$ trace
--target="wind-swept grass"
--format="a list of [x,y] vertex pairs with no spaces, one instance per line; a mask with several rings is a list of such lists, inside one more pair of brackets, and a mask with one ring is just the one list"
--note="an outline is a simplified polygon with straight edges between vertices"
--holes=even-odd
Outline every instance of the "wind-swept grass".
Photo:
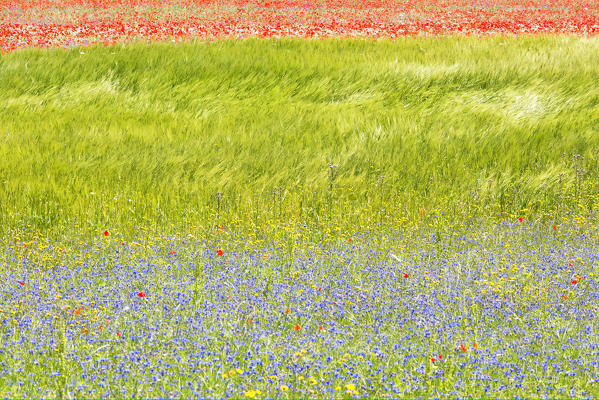
[[441,208],[459,213],[535,211],[557,212],[557,207],[595,207],[599,142],[599,38],[554,37],[405,39],[396,41],[324,40],[253,40],[179,44],[137,44],[120,47],[74,48],[70,50],[28,50],[0,57],[0,218],[5,228],[30,226],[44,230],[66,225],[83,229],[104,226],[187,226],[208,221],[218,214],[247,223],[268,217],[316,221],[328,217],[355,222],[376,215],[416,214],[424,209]]
[[453,37],[390,42],[281,40],[145,45],[23,51],[0,58],[0,312],[0,397],[21,398],[416,398],[476,397],[481,398],[594,398],[599,394],[597,217],[599,126],[599,38],[534,37],[474,39]]

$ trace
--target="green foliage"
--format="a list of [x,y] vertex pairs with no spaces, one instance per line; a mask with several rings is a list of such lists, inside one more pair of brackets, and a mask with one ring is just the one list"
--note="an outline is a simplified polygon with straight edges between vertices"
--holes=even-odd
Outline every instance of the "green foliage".
[[332,218],[354,224],[401,213],[416,214],[422,209],[454,207],[460,213],[536,211],[558,212],[558,207],[595,206],[599,141],[599,38],[548,37],[434,38],[376,42],[360,40],[252,40],[173,44],[134,44],[125,46],[24,51],[0,57],[0,219],[5,229],[29,225],[44,230],[64,224],[84,229],[119,225],[123,230],[142,225],[158,227],[198,225],[225,218],[255,224],[266,218],[317,222]]

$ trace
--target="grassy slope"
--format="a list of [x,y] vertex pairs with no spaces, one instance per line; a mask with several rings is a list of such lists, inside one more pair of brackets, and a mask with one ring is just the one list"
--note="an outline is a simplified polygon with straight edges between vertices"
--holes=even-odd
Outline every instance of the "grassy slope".
[[[162,224],[200,219],[208,206],[216,208],[216,192],[224,193],[220,207],[240,215],[283,213],[317,216],[328,211],[342,215],[350,204],[359,204],[363,211],[379,204],[414,211],[423,205],[432,208],[471,202],[513,211],[525,207],[548,209],[565,201],[565,193],[597,180],[597,151],[599,147],[599,70],[599,39],[557,37],[535,38],[476,38],[409,39],[392,42],[341,41],[255,40],[176,45],[162,44],[46,51],[30,50],[0,57],[0,220],[7,225],[32,224],[41,228],[59,224],[103,225]],[[330,204],[331,163],[337,165]]]

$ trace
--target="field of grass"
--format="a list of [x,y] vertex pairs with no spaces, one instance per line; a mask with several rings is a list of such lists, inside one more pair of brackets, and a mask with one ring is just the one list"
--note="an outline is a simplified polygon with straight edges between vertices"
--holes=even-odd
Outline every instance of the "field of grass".
[[487,215],[492,212],[551,211],[558,207],[593,207],[598,182],[599,132],[599,65],[599,39],[554,37],[409,39],[394,41],[331,40],[321,41],[281,40],[253,40],[206,43],[139,45],[62,50],[27,50],[1,57],[0,66],[0,219],[4,227],[27,226],[38,229],[78,225],[78,229],[116,227],[130,232],[133,226],[175,226],[183,228],[206,224],[217,211],[229,221],[251,222],[263,218],[317,222],[328,216],[354,225],[361,215],[387,217],[414,216],[424,209],[441,209],[465,216]]
[[0,398],[599,398],[599,235],[596,215],[599,173],[599,37],[404,38],[396,41],[282,39],[124,45],[53,50],[27,49],[0,58]]

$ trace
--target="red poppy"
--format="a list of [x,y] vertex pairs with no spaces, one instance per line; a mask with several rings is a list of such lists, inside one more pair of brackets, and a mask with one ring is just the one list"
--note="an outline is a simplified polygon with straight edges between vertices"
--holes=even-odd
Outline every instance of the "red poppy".
[[122,336],[120,332],[116,332],[116,334],[120,339]]
[[217,254],[220,256],[222,256],[224,254],[222,249],[218,249],[220,250],[217,250]]
[[290,309],[288,307],[285,311],[286,314],[289,314],[290,313]]
[[352,238],[347,239],[350,241],[348,242],[352,242],[353,241]]
[[170,251],[169,253],[170,255],[174,255],[177,254],[173,251]]
[[321,325],[319,325],[319,330],[322,330],[323,328],[323,326]]
[[460,344],[461,350],[464,352],[468,351],[467,350],[467,348],[462,344]]
[[19,280],[18,284],[21,284],[19,285],[23,286],[26,284],[24,282],[20,282]]
[[523,222],[523,218],[521,216],[519,219],[519,222]]
[[437,357],[441,360],[443,357],[444,356],[440,355]]
[[410,276],[406,273],[403,274],[404,278],[406,278],[406,279]]
[[108,236],[109,235],[109,231],[107,230],[104,231],[104,236]]
[[436,360],[435,356],[434,358],[433,356],[431,359],[432,362],[435,362]]
[[[76,0],[69,2],[78,5],[55,17],[56,21],[52,24],[39,20],[39,15],[43,14],[54,1],[21,1],[8,2],[11,6],[10,10],[1,10],[3,21],[15,11],[20,14],[19,21],[25,28],[3,27],[0,53],[10,52],[26,47],[69,47],[86,43],[115,44],[137,36],[153,41],[171,39],[178,41],[193,38],[247,36],[269,37],[278,36],[301,37],[341,37],[355,34],[372,38],[410,36],[422,33],[435,35],[460,34],[481,36],[489,33],[506,35],[521,34],[557,33],[590,35],[598,33],[596,7],[581,7],[582,2],[558,0],[552,2],[556,8],[536,7],[523,13],[513,2],[501,2],[502,7],[477,9],[476,2],[471,0],[458,2],[431,2],[435,5],[425,12],[418,12],[409,24],[379,23],[375,21],[386,21],[402,12],[411,14],[432,3],[422,0],[402,3],[401,10],[397,8],[397,2],[390,1],[380,2],[327,2],[327,12],[323,13],[316,7],[300,11],[290,10],[290,1],[271,1],[259,2],[259,13],[245,12],[243,18],[229,18],[227,12],[222,12],[220,4],[238,4],[249,3],[228,1],[221,2],[207,1],[203,2],[208,11],[206,16],[190,15],[181,19],[172,15],[169,7],[156,0],[146,0],[142,2],[124,1],[92,1]],[[130,18],[135,21],[131,26],[115,28],[114,24],[106,23],[99,24],[86,16],[87,8],[79,5],[93,3],[99,14],[118,14],[120,18]],[[135,16],[123,14],[124,4],[140,3],[152,5],[150,12]],[[359,11],[353,8],[353,3],[359,3]],[[279,18],[282,14],[289,18]]]
[[140,291],[137,295],[141,298],[147,297],[146,296],[146,294],[142,291]]
[[572,284],[577,284],[578,282],[579,281],[574,279],[572,280],[571,281]]
[[80,307],[79,308],[75,310],[75,315],[78,315],[76,316],[80,315],[81,311],[85,308],[82,306]]
[[476,350],[477,349],[477,345],[476,342],[473,342],[473,346]]
[[553,225],[552,228],[553,230],[557,230],[557,229],[556,225]]
[[295,330],[298,331],[301,329],[300,325],[296,324],[294,327]]

